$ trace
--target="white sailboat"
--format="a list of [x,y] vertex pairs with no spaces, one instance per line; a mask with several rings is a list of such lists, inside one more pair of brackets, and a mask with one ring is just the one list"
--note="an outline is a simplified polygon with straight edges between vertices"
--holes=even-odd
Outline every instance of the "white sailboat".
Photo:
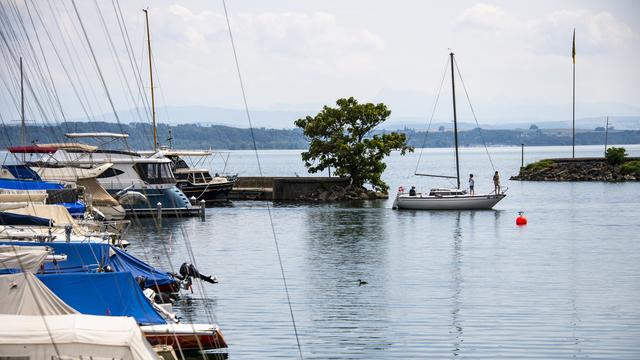
[[396,196],[393,206],[394,209],[431,210],[486,210],[491,209],[507,195],[503,192],[484,194],[471,194],[460,187],[460,174],[458,144],[455,86],[454,57],[454,53],[450,53],[452,83],[453,101],[454,139],[456,164],[456,176],[421,174],[417,173],[414,175],[444,178],[457,179],[457,188],[433,188],[427,193],[407,193],[403,191],[399,191]]

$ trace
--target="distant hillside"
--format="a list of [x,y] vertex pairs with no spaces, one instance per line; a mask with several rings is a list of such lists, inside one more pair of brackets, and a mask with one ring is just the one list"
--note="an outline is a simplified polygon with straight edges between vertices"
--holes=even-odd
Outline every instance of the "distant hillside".
[[[250,129],[246,129],[215,125],[206,126],[195,124],[188,124],[169,126],[161,123],[158,130],[158,139],[163,144],[168,144],[169,130],[172,134],[172,147],[180,149],[253,149],[253,141]],[[40,143],[63,142],[70,140],[63,135],[68,132],[104,132],[125,133],[131,135],[127,140],[128,147],[132,149],[150,149],[152,145],[151,125],[142,123],[119,124],[104,122],[69,122],[56,126],[27,126],[28,141],[36,141]],[[568,145],[572,144],[571,131],[566,129],[552,130],[539,129],[529,130],[509,130],[479,129],[459,131],[459,142],[461,146],[481,146],[483,142],[489,145],[518,145],[523,144],[531,146],[554,145]],[[253,132],[258,149],[306,149],[308,144],[300,129],[276,129],[256,128]],[[415,147],[452,147],[453,137],[451,131],[431,131],[425,139],[425,132],[412,129],[403,129],[409,140],[409,144]],[[612,144],[640,144],[640,130],[615,130],[608,133],[608,141]],[[20,138],[20,130],[18,126],[3,126],[0,136],[0,146],[4,148],[17,145]],[[576,135],[576,144],[583,145],[604,144],[604,131],[578,131]],[[122,148],[123,143],[114,143],[111,147]],[[378,134],[388,130],[378,130]]]
[[[203,106],[166,106],[158,108],[157,112],[160,124],[167,124],[171,125],[184,124],[219,125],[238,128],[248,128],[245,110]],[[252,110],[251,114],[254,127],[262,127],[272,129],[294,129],[294,120],[309,115],[315,115],[322,107],[306,109],[285,110]],[[500,119],[493,119],[489,122],[484,116],[479,119],[481,127],[487,129],[512,129],[527,128],[532,124],[536,124],[540,129],[562,128],[571,128],[571,122],[566,116],[560,117],[549,117],[528,121],[515,117],[510,120],[507,114]],[[427,117],[401,115],[392,108],[392,113],[389,119],[380,127],[388,130],[405,128],[424,129],[427,122]],[[610,117],[610,124],[619,130],[640,130],[640,116],[621,116],[615,115]],[[147,121],[148,112],[142,109],[119,110],[118,114],[122,123],[134,123]],[[578,129],[592,130],[598,126],[605,126],[605,117],[576,118],[576,125]],[[459,120],[459,130],[471,130],[477,126],[473,120],[460,113]],[[452,125],[451,120],[436,117],[432,126],[434,130],[441,126],[450,129]],[[109,122],[115,122],[114,114],[103,114],[95,118]],[[87,122],[85,118],[77,118],[69,121]],[[517,115],[520,109],[514,109],[512,113]],[[554,121],[542,119],[567,119]],[[529,110],[535,113],[534,108]]]

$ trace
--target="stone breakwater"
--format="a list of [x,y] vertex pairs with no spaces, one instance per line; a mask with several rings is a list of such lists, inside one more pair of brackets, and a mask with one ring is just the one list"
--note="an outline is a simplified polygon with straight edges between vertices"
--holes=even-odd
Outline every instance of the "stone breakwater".
[[322,189],[318,189],[308,194],[302,195],[298,199],[302,201],[321,202],[343,201],[354,200],[368,200],[385,199],[389,198],[387,193],[377,192],[365,189],[366,188],[350,185],[345,186],[337,185],[330,186],[332,187]]
[[520,169],[519,174],[511,177],[510,180],[533,181],[598,181],[609,182],[640,181],[640,172],[636,169],[640,162],[640,158],[627,158],[624,163],[617,165],[610,164],[603,158],[580,158],[576,159],[569,158],[565,159],[547,159],[532,163]]

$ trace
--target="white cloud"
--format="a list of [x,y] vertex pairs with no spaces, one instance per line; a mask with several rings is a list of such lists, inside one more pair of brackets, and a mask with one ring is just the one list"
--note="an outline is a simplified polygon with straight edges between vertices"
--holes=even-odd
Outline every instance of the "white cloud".
[[511,38],[517,37],[526,44],[530,44],[530,50],[534,53],[544,55],[566,55],[571,43],[572,31],[576,28],[577,49],[579,54],[590,55],[606,52],[609,50],[623,47],[629,44],[633,38],[633,33],[629,25],[616,18],[609,12],[595,12],[583,10],[561,10],[552,12],[536,18],[520,18],[510,14],[496,5],[479,3],[464,10],[458,19],[458,26],[474,31],[495,33],[499,32]]
[[633,33],[630,26],[621,21],[608,12],[600,12],[596,13],[584,11],[571,11],[563,10],[549,14],[543,18],[532,21],[530,27],[536,35],[535,52],[543,54],[566,54],[567,45],[571,40],[573,28],[576,27],[576,46],[578,54],[585,54],[590,55],[605,52],[609,50],[624,47],[633,39]]
[[[237,37],[243,40],[245,46],[259,48],[264,51],[304,57],[332,56],[341,53],[351,54],[355,52],[373,53],[384,49],[384,42],[380,36],[364,28],[350,27],[340,24],[335,15],[324,12],[303,13],[299,12],[266,12],[262,13],[242,13],[232,19],[232,28]],[[218,40],[220,36],[227,36],[226,21],[223,14],[209,11],[195,12],[183,6],[175,4],[168,7],[163,17],[165,29],[185,39],[189,46],[207,52],[212,51],[210,44]]]
[[515,26],[517,25],[516,21],[512,18],[501,8],[494,5],[482,3],[479,3],[466,9],[458,18],[458,24],[465,27],[476,28],[482,30],[486,30],[495,31]]

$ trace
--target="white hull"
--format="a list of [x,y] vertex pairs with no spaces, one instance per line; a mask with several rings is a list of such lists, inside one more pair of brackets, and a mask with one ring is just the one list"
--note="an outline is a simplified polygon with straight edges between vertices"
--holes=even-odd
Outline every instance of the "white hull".
[[410,196],[406,194],[399,194],[394,203],[394,208],[401,209],[424,210],[488,210],[493,208],[499,201],[503,199],[506,195],[502,194],[498,195],[475,195],[433,196],[423,195],[419,194],[415,196]]

